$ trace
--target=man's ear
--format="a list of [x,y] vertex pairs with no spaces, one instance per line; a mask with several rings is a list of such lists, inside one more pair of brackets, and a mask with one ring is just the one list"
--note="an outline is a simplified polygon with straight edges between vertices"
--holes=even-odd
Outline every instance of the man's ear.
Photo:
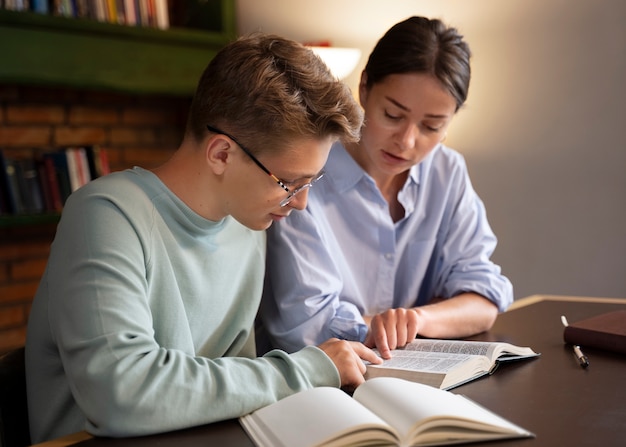
[[208,140],[205,147],[205,155],[207,163],[216,175],[222,175],[227,168],[228,164],[232,162],[233,156],[234,145],[229,139],[222,135],[215,135]]

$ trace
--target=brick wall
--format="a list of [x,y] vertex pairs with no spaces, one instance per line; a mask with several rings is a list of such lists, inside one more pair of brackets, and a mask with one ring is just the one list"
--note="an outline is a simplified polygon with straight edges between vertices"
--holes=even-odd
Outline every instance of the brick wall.
[[[32,157],[39,153],[71,146],[98,145],[107,150],[112,171],[138,165],[149,169],[162,163],[171,155],[181,140],[190,98],[140,96],[82,90],[0,85],[0,147],[7,156]],[[31,302],[45,267],[50,245],[54,236],[56,223],[37,223],[0,229],[0,353],[21,345],[25,342],[27,320]]]

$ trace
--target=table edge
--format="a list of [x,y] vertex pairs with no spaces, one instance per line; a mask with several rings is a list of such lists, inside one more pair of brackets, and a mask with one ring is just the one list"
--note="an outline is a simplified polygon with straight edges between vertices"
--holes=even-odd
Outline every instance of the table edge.
[[577,302],[588,302],[614,304],[626,304],[626,298],[595,297],[591,297],[558,295],[546,295],[538,294],[515,300],[507,310],[507,312],[513,310],[531,305],[539,302],[546,301]]

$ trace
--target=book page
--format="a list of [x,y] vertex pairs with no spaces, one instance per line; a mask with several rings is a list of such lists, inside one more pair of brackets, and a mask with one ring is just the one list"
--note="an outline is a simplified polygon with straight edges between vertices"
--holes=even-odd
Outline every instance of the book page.
[[[370,380],[358,387],[354,394],[354,398],[394,426],[403,441],[401,445],[408,445],[416,441],[434,443],[458,439],[487,439],[511,436],[531,436],[530,432],[510,422],[468,399],[452,393],[425,385],[396,378],[381,377]],[[422,439],[415,435],[419,433]]]
[[473,355],[485,356],[492,358],[493,353],[499,348],[500,343],[469,341],[449,340],[427,339],[416,339],[400,350],[427,352],[434,352],[454,354]]
[[468,355],[479,356],[484,356],[488,358],[491,364],[499,357],[504,356],[514,358],[536,356],[537,354],[530,347],[522,347],[502,342],[491,342],[433,339],[415,339],[404,347],[393,351],[392,354],[398,352],[405,351],[416,352],[425,352]]
[[379,417],[338,388],[322,387],[308,390],[295,394],[240,418],[241,424],[258,446],[266,446],[305,447],[322,445],[326,446],[333,445],[331,441],[354,431],[369,429],[379,432],[374,434],[370,431],[364,433],[362,439],[381,439],[381,443],[395,444],[397,442],[391,428]]
[[447,373],[462,364],[470,361],[475,358],[470,355],[449,354],[445,353],[419,352],[404,350],[393,350],[391,359],[384,360],[383,365],[371,365],[383,368],[396,368],[437,373]]

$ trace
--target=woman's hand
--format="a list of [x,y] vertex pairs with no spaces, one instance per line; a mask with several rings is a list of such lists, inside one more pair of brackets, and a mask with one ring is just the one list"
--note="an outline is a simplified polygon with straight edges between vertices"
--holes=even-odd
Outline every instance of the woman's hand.
[[399,309],[390,309],[374,316],[365,319],[369,326],[369,331],[365,341],[365,345],[372,348],[376,347],[384,359],[391,359],[391,350],[404,346],[415,338],[418,334],[420,321],[419,316],[415,309],[397,308]]

